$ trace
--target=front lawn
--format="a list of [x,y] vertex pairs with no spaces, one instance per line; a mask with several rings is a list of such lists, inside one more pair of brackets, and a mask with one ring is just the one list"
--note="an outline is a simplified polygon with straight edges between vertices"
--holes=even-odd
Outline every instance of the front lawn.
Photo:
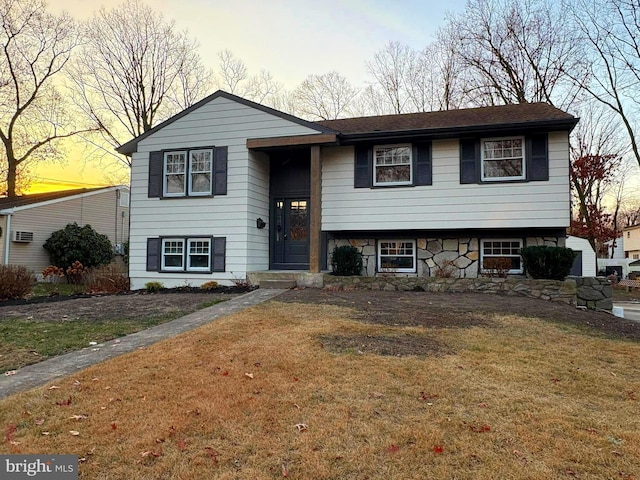
[[[80,478],[263,479],[287,478],[308,479],[635,479],[640,471],[640,381],[638,340],[611,339],[588,327],[604,314],[576,312],[584,320],[578,329],[560,318],[563,314],[574,315],[575,309],[525,299],[528,314],[510,312],[510,298],[491,295],[474,297],[474,310],[464,311],[465,296],[374,292],[360,304],[345,292],[339,300],[346,305],[290,302],[295,291],[281,299],[257,306],[156,345],[113,359],[41,388],[0,401],[3,437],[1,453],[75,453],[81,458]],[[387,317],[383,302],[408,303],[419,299],[421,312],[413,318]],[[486,296],[486,309],[478,305]],[[547,319],[558,314],[558,322]]]

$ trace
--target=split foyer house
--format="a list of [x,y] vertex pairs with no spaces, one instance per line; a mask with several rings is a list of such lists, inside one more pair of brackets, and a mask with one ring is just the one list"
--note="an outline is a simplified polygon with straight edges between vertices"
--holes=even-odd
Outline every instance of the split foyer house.
[[252,271],[295,270],[313,273],[329,269],[333,247],[352,244],[363,254],[365,275],[388,274],[433,276],[446,267],[459,277],[475,277],[483,273],[483,264],[490,258],[509,258],[513,274],[523,272],[519,249],[529,245],[564,245],[569,219],[569,134],[578,119],[548,104],[539,103],[309,122],[227,93],[220,90],[121,147],[118,152],[132,156],[130,259],[131,288],[142,288],[147,281],[160,281],[166,286],[197,285],[210,280],[227,283],[246,278]]
[[640,225],[630,225],[632,226],[625,227],[622,234],[624,249],[624,257],[629,259],[636,260],[640,259]]
[[23,265],[36,274],[41,273],[43,269],[50,265],[49,254],[42,246],[53,232],[62,229],[68,224],[74,222],[81,226],[89,224],[99,233],[107,235],[118,253],[122,253],[122,246],[128,240],[129,218],[129,188],[125,186],[113,186],[111,187],[68,190],[25,195],[12,198],[0,198],[0,262],[7,264]]

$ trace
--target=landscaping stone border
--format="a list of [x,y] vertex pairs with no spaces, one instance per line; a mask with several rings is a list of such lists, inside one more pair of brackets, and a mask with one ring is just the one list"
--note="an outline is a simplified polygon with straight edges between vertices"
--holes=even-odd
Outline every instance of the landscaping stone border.
[[369,276],[365,277],[361,276],[344,277],[328,274],[324,275],[324,288],[344,290],[360,289],[371,290],[446,292],[450,293],[473,292],[524,296],[573,305],[580,308],[611,311],[613,306],[611,282],[604,277],[569,277],[563,281],[526,279],[521,277],[495,278],[478,277],[474,278],[447,278],[408,276],[395,276],[391,274],[384,274],[373,277]]

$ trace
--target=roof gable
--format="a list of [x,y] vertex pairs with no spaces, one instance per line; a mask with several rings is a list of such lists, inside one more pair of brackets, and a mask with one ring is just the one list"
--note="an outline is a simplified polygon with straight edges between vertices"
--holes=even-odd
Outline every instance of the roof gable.
[[292,122],[312,129],[322,133],[335,133],[331,128],[323,126],[317,123],[311,122],[243,98],[226,92],[219,90],[208,96],[179,113],[159,124],[150,130],[122,145],[116,149],[118,153],[129,155],[137,151],[137,147],[139,142],[153,134],[187,115],[197,109],[217,98],[222,97]]

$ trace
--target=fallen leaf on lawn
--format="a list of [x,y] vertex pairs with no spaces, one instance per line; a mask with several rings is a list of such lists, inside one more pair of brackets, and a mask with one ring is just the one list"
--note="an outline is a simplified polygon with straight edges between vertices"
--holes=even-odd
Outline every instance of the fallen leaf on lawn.
[[51,432],[45,431],[43,432],[41,432],[41,434],[46,436],[51,434],[49,433]]
[[205,447],[205,449],[208,453],[210,457],[213,461],[215,463],[219,462],[218,461],[217,457],[219,456],[218,452],[211,447]]
[[58,389],[61,387],[54,385],[48,388],[48,390],[51,390]]
[[17,370],[10,370],[6,372],[5,371],[5,376],[7,376],[16,375],[17,374]]
[[180,451],[184,451],[187,447],[187,443],[186,440],[181,438],[182,439],[177,439],[175,443],[176,443],[176,445]]
[[387,450],[390,453],[395,453],[399,451],[399,447],[397,445],[393,444],[389,446]]
[[623,454],[621,452],[617,451],[613,450],[615,451],[610,452],[614,455],[618,456],[622,456]]
[[72,397],[67,398],[69,399],[58,401],[57,400],[56,405],[61,406],[67,406],[71,405],[72,401]]
[[75,381],[74,382],[74,386],[79,387],[77,386],[81,386],[81,382],[77,380]]
[[443,453],[443,447],[439,445],[437,445],[433,447],[433,452],[438,454]]
[[249,378],[249,379],[253,379],[254,377],[253,373],[245,373],[245,376]]
[[303,423],[300,423],[295,425],[295,428],[297,428],[299,432],[304,432],[308,430],[308,426],[307,425]]
[[487,407],[487,404],[484,402],[482,402],[478,404],[478,407],[485,408]]
[[35,424],[39,426],[39,425],[43,425],[45,421],[44,419],[40,418],[35,420]]
[[117,428],[117,423],[115,422],[111,422],[111,428],[112,430],[116,430]]
[[71,419],[80,420],[88,418],[88,416],[83,414],[79,415],[73,415],[70,417],[68,418]]
[[94,377],[93,379],[92,377],[92,381],[95,381],[93,382],[98,381],[99,381],[99,378],[98,377]]
[[610,372],[611,375],[615,377],[617,377],[617,374],[613,372]]
[[80,432],[78,431],[72,430],[68,432],[73,436],[79,436],[80,434]]
[[229,374],[229,372],[228,371],[224,371],[220,374],[223,376],[228,376]]
[[288,469],[285,464],[282,464],[282,473],[283,477],[288,477],[289,473]]
[[490,426],[486,424],[482,424],[484,425],[469,425],[469,429],[474,432],[478,433],[482,433],[487,432],[491,430]]
[[20,444],[22,442],[16,441],[10,441],[9,443],[14,446],[16,446]]

